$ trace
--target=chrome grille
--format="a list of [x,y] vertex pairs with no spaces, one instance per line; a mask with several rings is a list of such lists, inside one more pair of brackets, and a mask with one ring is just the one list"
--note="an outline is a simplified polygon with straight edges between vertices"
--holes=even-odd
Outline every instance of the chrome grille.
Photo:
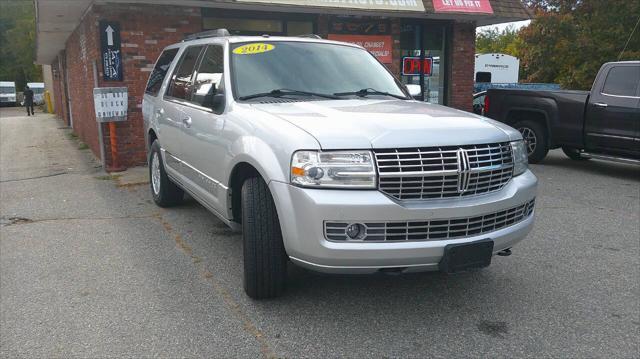
[[535,204],[535,198],[529,202],[519,206],[500,211],[478,216],[452,219],[439,219],[424,221],[404,221],[370,222],[361,223],[365,229],[365,235],[356,240],[351,239],[346,235],[346,230],[350,223],[344,222],[329,221],[325,222],[325,239],[332,241],[384,242],[399,241],[426,241],[462,238],[483,234],[498,230],[520,222],[532,215]]
[[379,190],[388,195],[399,200],[424,199],[433,199],[468,196],[492,192],[501,189],[512,177],[513,160],[511,147],[509,142],[475,145],[393,149],[374,150],[379,174]]

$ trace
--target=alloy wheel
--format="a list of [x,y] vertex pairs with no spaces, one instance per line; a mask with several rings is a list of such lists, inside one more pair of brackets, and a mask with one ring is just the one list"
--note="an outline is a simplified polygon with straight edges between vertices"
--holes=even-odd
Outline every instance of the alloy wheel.
[[154,152],[152,156],[151,167],[151,173],[152,187],[154,192],[157,196],[160,192],[160,183],[161,179],[160,168],[160,163],[159,159],[158,154],[157,152]]

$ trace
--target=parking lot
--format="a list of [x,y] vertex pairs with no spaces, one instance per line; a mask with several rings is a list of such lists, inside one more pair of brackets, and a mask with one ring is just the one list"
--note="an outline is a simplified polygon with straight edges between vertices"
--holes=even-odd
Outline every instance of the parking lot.
[[453,275],[430,273],[395,276],[327,276],[291,266],[288,290],[282,298],[256,302],[245,296],[242,287],[242,239],[192,199],[180,207],[164,210],[153,205],[147,186],[119,186],[118,179],[105,175],[87,150],[83,150],[62,123],[48,115],[24,116],[21,109],[1,109],[0,118],[0,356],[5,357],[311,357],[637,357],[639,353],[640,309],[640,176],[639,167],[598,161],[575,162],[556,150],[541,164],[531,166],[540,181],[535,230],[506,257],[495,257],[489,268],[476,272]]

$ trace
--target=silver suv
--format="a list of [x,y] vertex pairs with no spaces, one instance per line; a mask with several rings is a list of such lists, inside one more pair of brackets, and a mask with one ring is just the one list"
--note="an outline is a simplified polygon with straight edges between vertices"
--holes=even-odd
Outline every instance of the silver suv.
[[365,49],[351,44],[323,40],[316,37],[237,37],[222,30],[199,34],[166,48],[158,59],[147,86],[143,106],[153,200],[162,208],[179,204],[185,191],[231,227],[243,230],[244,286],[247,295],[258,299],[280,295],[285,286],[288,261],[320,272],[339,273],[409,272],[437,270],[452,272],[488,266],[494,254],[508,255],[512,246],[526,236],[533,226],[537,179],[528,169],[526,149],[519,132],[503,124],[473,114],[413,100],[410,91]]

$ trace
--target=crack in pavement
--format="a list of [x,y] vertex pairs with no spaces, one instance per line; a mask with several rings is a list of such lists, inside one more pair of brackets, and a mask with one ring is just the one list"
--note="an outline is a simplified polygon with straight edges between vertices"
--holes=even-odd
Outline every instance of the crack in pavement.
[[136,219],[157,218],[158,213],[154,213],[149,215],[135,216],[109,217],[72,217],[54,218],[32,219],[23,217],[15,216],[10,217],[4,216],[0,216],[0,227],[5,227],[19,225],[23,225],[39,223],[44,222],[67,221],[78,221],[109,220],[132,219]]
[[154,216],[160,223],[164,229],[174,240],[181,251],[191,257],[194,265],[199,272],[205,282],[209,283],[214,290],[222,299],[224,303],[238,318],[242,323],[245,331],[255,337],[259,344],[261,352],[265,358],[276,358],[278,357],[268,342],[264,333],[252,322],[247,313],[243,311],[240,305],[222,283],[217,280],[211,272],[206,269],[205,265],[200,257],[193,254],[193,249],[184,240],[180,234],[175,231],[169,222],[164,219],[161,213]]

